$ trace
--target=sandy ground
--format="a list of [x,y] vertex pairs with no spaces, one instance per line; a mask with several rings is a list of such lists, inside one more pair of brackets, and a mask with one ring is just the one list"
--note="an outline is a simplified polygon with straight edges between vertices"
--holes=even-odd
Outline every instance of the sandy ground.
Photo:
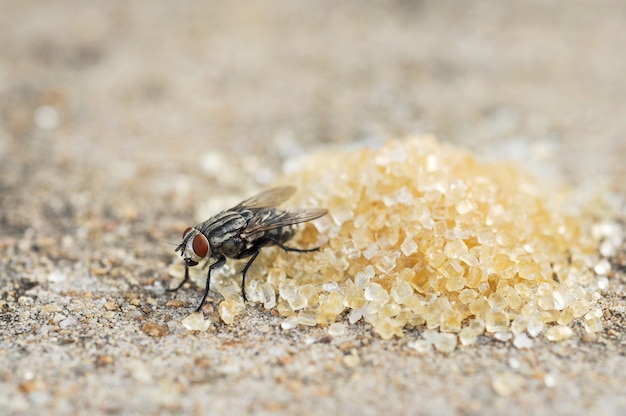
[[[596,336],[585,336],[578,325],[575,338],[554,344],[539,336],[530,351],[488,338],[448,354],[419,354],[407,345],[420,337],[420,328],[405,331],[405,338],[383,342],[364,324],[352,325],[344,335],[329,337],[326,328],[281,329],[282,318],[252,303],[234,325],[220,324],[216,313],[209,316],[214,324],[208,332],[191,333],[180,324],[198,301],[199,290],[190,285],[173,296],[163,290],[180,231],[203,216],[269,184],[293,157],[317,150],[382,143],[386,138],[433,132],[445,141],[459,144],[486,158],[513,157],[585,189],[603,184],[624,196],[626,69],[626,8],[621,1],[570,2],[534,1],[461,3],[449,1],[307,2],[256,1],[241,8],[216,2],[107,1],[103,2],[4,0],[0,3],[0,406],[3,414],[382,414],[626,414],[626,318],[623,253],[612,259],[616,269],[603,304],[605,330]],[[211,294],[210,303],[216,307],[220,295]]]

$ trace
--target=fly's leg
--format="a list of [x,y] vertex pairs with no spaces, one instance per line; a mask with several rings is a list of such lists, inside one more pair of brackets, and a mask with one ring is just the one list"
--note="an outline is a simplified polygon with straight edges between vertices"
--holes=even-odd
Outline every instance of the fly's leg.
[[184,278],[180,284],[174,288],[172,289],[166,289],[166,291],[174,292],[175,291],[179,290],[189,279],[189,264],[187,263],[185,263],[185,273]]
[[299,249],[286,246],[277,240],[273,239],[272,238],[272,243],[276,245],[282,249],[287,252],[302,252],[300,253],[308,252],[312,252],[319,251],[320,247],[318,247],[311,249]]
[[257,240],[255,245],[244,250],[234,257],[236,259],[241,259],[245,258],[250,257],[247,263],[242,270],[242,287],[241,285],[242,293],[242,297],[244,301],[247,301],[247,297],[245,293],[245,283],[246,273],[260,252],[260,248],[268,244],[270,240],[264,239],[260,239],[262,240]]
[[200,304],[196,310],[196,313],[200,311],[204,305],[206,301],[210,287],[210,279],[211,271],[216,268],[220,267],[224,265],[227,259],[223,256],[221,256],[217,261],[209,266],[209,269],[207,274],[205,290]]
[[242,283],[241,287],[242,291],[242,296],[244,301],[247,301],[247,297],[245,291],[245,283],[246,273],[249,268],[260,253],[260,250],[256,250],[252,255],[252,256],[245,266],[242,270]]
[[311,249],[300,249],[288,247],[277,240],[269,238],[265,239],[262,239],[255,241],[255,246],[244,250],[234,258],[239,259],[250,257],[247,263],[242,270],[242,297],[244,301],[247,301],[247,297],[245,291],[245,285],[246,273],[260,252],[260,248],[270,243],[272,243],[284,250],[288,252],[311,252],[318,251],[319,247]]

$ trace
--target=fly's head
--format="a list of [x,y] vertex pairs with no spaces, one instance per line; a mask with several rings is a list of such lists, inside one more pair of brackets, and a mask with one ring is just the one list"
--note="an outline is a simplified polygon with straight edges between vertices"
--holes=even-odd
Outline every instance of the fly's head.
[[174,251],[179,252],[188,267],[197,265],[201,260],[209,255],[209,244],[207,238],[195,228],[189,227],[184,231],[181,242]]

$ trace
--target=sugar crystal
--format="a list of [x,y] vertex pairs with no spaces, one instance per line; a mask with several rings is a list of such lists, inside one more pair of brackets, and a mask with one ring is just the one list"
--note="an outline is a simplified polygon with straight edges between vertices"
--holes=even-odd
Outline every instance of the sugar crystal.
[[303,294],[299,293],[287,300],[290,306],[294,311],[299,310],[307,306],[308,304],[307,298],[303,295]]
[[220,317],[224,323],[228,324],[232,324],[237,316],[243,311],[245,307],[241,298],[228,298],[223,301],[219,304],[218,309]]
[[288,330],[296,328],[298,323],[298,317],[296,316],[292,316],[285,318],[281,323],[281,328],[284,330]]
[[355,277],[355,283],[358,287],[362,287],[364,288],[375,275],[374,269],[371,265],[367,265],[363,271],[357,273]]
[[433,344],[436,349],[441,352],[445,353],[449,353],[453,351],[456,347],[457,343],[457,339],[456,335],[448,333],[438,333],[433,336]]
[[470,345],[476,343],[477,337],[483,333],[485,328],[485,324],[483,321],[474,319],[470,323],[469,325],[461,329],[459,333],[459,339],[461,343],[465,346]]
[[597,274],[602,275],[606,275],[610,272],[611,268],[610,264],[607,259],[602,259],[601,261],[594,266],[594,270]]
[[386,304],[390,297],[388,292],[379,284],[375,283],[370,283],[366,286],[364,295],[367,300],[381,304]]
[[573,330],[567,326],[558,325],[550,327],[546,330],[546,338],[551,341],[561,341],[571,337],[573,334]]
[[336,337],[341,336],[345,334],[347,329],[344,323],[334,323],[328,327],[328,334],[334,337]]
[[211,323],[209,319],[204,319],[202,312],[194,312],[181,321],[182,325],[188,330],[206,331],[210,327]]
[[430,342],[426,340],[416,340],[408,343],[408,347],[413,349],[419,353],[424,354],[432,351],[432,342]]
[[415,253],[418,247],[414,240],[409,236],[406,236],[401,245],[401,249],[402,253],[406,256],[410,256],[411,254]]
[[[301,225],[292,245],[299,247],[322,247],[318,252],[299,255],[285,255],[278,250],[259,257],[254,267],[259,270],[250,280],[250,296],[270,309],[274,303],[279,314],[303,325],[353,323],[363,318],[381,338],[402,337],[405,325],[430,328],[433,334],[447,331],[446,336],[409,344],[423,351],[435,345],[447,352],[459,342],[471,346],[482,334],[506,341],[512,333],[515,348],[531,348],[534,338],[545,331],[547,339],[565,339],[569,326],[580,322],[588,333],[602,330],[602,311],[597,303],[611,276],[610,261],[597,257],[598,249],[604,257],[614,254],[624,238],[622,225],[606,219],[594,225],[600,215],[588,215],[609,210],[597,201],[570,198],[577,193],[542,182],[509,162],[483,162],[463,150],[429,137],[390,142],[380,148],[311,156],[308,162],[290,164],[295,168],[279,182],[297,186],[300,191],[288,203],[295,207],[328,207],[329,215]],[[231,302],[220,307],[229,322],[239,313],[232,300],[241,293],[235,279],[217,276],[218,290]],[[205,275],[192,269],[194,279],[202,280]],[[180,280],[182,267],[170,271]]]
[[317,315],[317,310],[314,308],[306,308],[299,311],[297,318],[297,322],[302,325],[309,326],[315,326],[317,323],[316,317]]
[[528,334],[533,337],[537,336],[543,331],[544,327],[544,323],[540,320],[536,314],[529,319],[527,326]]
[[514,335],[513,345],[517,348],[520,349],[527,349],[532,348],[533,344],[534,343],[532,339],[528,337],[525,333],[518,333]]

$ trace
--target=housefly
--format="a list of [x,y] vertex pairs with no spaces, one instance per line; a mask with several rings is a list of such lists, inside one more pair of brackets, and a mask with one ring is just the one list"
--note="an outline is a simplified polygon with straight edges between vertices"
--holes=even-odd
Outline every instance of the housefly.
[[248,199],[229,209],[223,211],[203,222],[187,229],[183,233],[182,240],[175,250],[180,253],[185,263],[185,273],[183,281],[175,288],[168,291],[177,291],[189,278],[189,268],[197,265],[203,259],[216,259],[209,265],[203,297],[196,311],[200,311],[204,305],[210,288],[210,279],[211,271],[224,265],[227,258],[238,259],[250,258],[242,270],[242,297],[246,301],[245,284],[246,273],[264,246],[276,245],[286,251],[297,252],[315,252],[319,247],[311,249],[297,249],[285,245],[295,234],[297,224],[307,222],[321,217],[327,213],[326,209],[281,210],[276,207],[292,196],[297,188],[290,186],[283,186],[270,189]]

